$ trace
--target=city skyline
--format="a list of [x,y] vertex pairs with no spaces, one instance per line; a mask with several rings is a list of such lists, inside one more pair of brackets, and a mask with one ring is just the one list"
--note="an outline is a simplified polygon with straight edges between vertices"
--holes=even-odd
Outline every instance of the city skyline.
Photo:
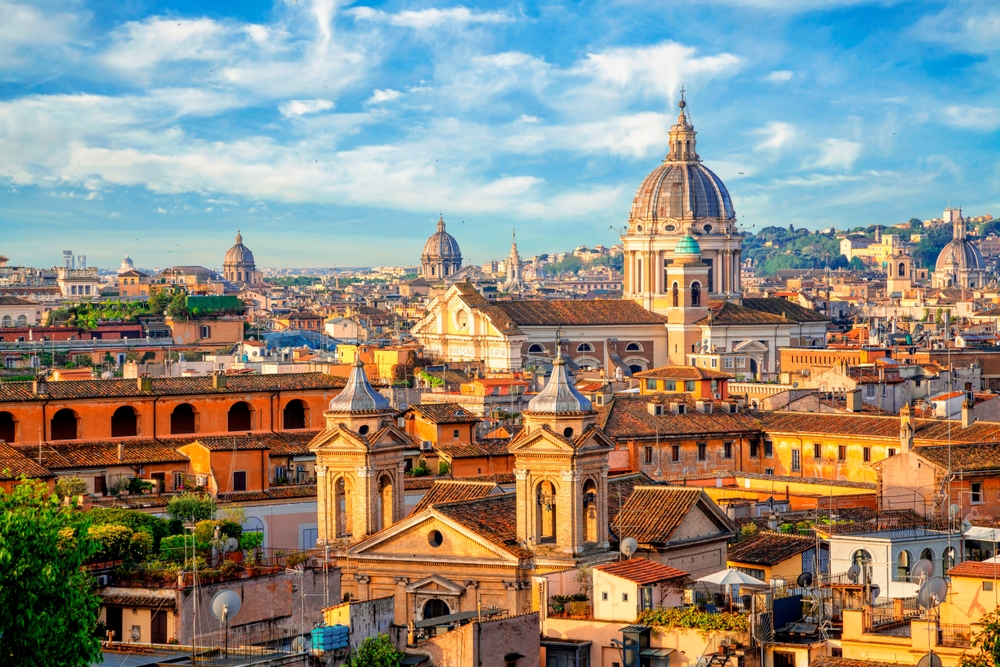
[[92,265],[114,267],[126,252],[143,265],[216,264],[240,228],[263,266],[414,265],[440,211],[469,263],[504,257],[514,225],[523,255],[617,242],[637,185],[661,161],[683,83],[704,162],[727,183],[743,228],[752,232],[769,225],[841,228],[937,216],[949,201],[971,213],[994,212],[1000,188],[990,149],[1000,126],[1000,112],[990,94],[997,82],[996,51],[988,34],[1000,14],[986,3],[907,3],[826,2],[810,4],[807,12],[774,0],[720,0],[695,7],[638,11],[636,4],[612,3],[574,9],[557,5],[391,3],[340,7],[322,2],[243,3],[237,15],[186,3],[139,3],[123,8],[104,3],[0,4],[6,30],[0,43],[0,136],[7,147],[0,159],[0,218],[5,229],[3,253],[19,264],[55,265],[59,256],[37,243],[40,234],[89,257]]

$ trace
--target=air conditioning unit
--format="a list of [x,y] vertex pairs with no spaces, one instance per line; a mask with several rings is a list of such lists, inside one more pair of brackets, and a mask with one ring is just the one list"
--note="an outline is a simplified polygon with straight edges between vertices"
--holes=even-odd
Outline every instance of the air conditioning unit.
[[196,475],[195,478],[196,486],[207,486],[207,475]]
[[97,585],[103,587],[110,585],[110,579],[109,575],[105,574],[96,575]]
[[422,441],[421,444],[421,450],[426,452],[427,451],[432,451],[433,449],[433,444],[429,441]]
[[719,400],[722,398],[722,394],[719,392],[717,392],[713,394],[714,399]]

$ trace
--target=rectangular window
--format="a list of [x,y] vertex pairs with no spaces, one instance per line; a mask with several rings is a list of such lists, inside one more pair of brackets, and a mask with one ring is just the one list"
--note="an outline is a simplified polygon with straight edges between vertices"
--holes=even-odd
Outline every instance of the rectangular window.
[[842,462],[846,461],[847,453],[847,449],[846,445],[838,445],[838,462]]
[[201,338],[206,339],[211,337],[211,327],[207,325],[201,325]]
[[644,463],[651,464],[653,460],[653,447],[644,447],[643,451],[643,455]]
[[608,601],[609,596],[607,591],[603,591],[605,592],[602,592],[602,601]]
[[174,471],[172,477],[172,489],[176,491],[177,490],[183,488],[183,473],[178,471]]
[[733,358],[729,357],[728,356],[725,360],[725,368],[728,369],[732,369],[734,366],[734,362]]
[[863,461],[866,462],[870,462],[871,460],[871,448],[869,447],[863,447]]
[[717,361],[719,361],[715,358],[712,358],[711,361],[711,367],[713,368],[717,368]]
[[673,462],[678,462],[680,459],[680,445],[671,445],[671,456]]
[[979,504],[983,502],[982,483],[971,483],[971,502],[974,504]]
[[773,442],[769,439],[765,439],[764,444],[764,451],[765,449],[764,455],[768,458],[773,457]]
[[759,454],[759,442],[756,440],[752,440],[750,443],[750,458],[757,458]]
[[453,430],[453,437],[457,439],[459,436],[459,430],[455,429],[457,430]]
[[983,590],[986,591],[993,591],[993,582],[991,581],[984,581],[983,584]]
[[647,379],[646,382],[646,389],[651,391],[656,390],[657,386],[657,380],[653,379]]
[[706,453],[707,447],[706,443],[697,443],[698,457],[698,461],[706,461]]
[[694,381],[686,381],[685,384],[685,391],[688,392],[694,392],[696,388],[696,382]]
[[765,475],[772,475],[775,473],[774,472],[773,468],[765,468]]
[[791,452],[791,468],[793,472],[801,472],[801,452],[797,449],[793,449]]
[[814,459],[822,459],[822,447],[820,443],[813,443],[813,455]]
[[732,459],[732,442],[724,442],[724,459]]
[[247,491],[247,471],[234,471],[233,476],[233,491]]
[[737,364],[736,364],[738,368],[744,368],[746,364],[746,358],[737,358]]
[[874,384],[865,384],[865,393],[866,397],[870,398],[874,398],[876,395],[876,388]]
[[274,470],[274,477],[275,481],[280,480],[284,480],[287,478],[286,471],[284,466],[276,466]]
[[622,601],[624,602],[628,602],[628,593],[622,593]]
[[887,456],[890,457],[895,456],[897,451],[896,448],[888,448],[887,451]]
[[664,381],[664,390],[667,392],[672,392],[676,391],[676,381]]

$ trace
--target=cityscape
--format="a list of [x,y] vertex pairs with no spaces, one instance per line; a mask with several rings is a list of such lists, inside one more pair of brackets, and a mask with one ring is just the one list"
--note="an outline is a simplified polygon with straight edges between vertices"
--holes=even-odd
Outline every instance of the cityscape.
[[1000,217],[996,163],[998,7],[987,3],[896,2],[715,0],[674,7],[609,4],[452,5],[285,0],[247,5],[0,1],[0,401],[0,665],[60,667],[892,667],[1000,666]]

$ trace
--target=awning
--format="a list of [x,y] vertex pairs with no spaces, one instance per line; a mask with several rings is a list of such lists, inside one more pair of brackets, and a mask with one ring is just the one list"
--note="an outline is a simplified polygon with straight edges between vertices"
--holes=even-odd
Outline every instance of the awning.
[[676,650],[668,648],[648,648],[640,650],[640,655],[644,657],[667,657]]
[[1000,529],[977,526],[972,526],[965,532],[964,536],[969,539],[992,542],[996,543],[1000,541]]

